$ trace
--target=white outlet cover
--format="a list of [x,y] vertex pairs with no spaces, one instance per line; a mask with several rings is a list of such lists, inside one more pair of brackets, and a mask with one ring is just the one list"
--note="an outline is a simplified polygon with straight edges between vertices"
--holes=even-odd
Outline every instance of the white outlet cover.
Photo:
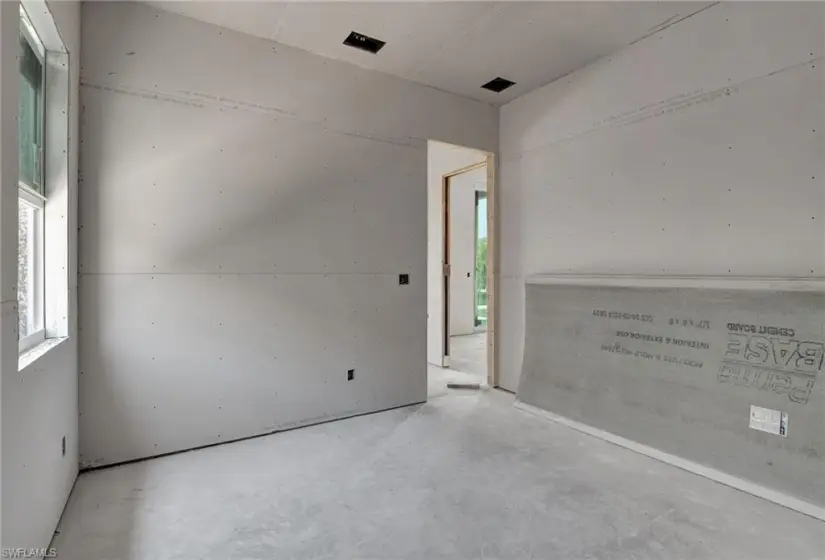
[[788,424],[788,414],[780,411],[751,405],[750,410],[750,428],[782,436],[787,438]]

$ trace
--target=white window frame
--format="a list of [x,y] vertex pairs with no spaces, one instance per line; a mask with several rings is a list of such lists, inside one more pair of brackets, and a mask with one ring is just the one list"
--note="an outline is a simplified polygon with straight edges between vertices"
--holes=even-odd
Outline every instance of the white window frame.
[[19,339],[19,352],[22,353],[45,341],[46,326],[45,315],[45,221],[46,197],[35,189],[38,188],[45,193],[45,156],[44,158],[46,118],[46,51],[22,5],[20,5],[20,31],[41,62],[41,91],[40,100],[39,137],[42,144],[37,153],[35,176],[35,185],[29,186],[18,180],[18,204],[27,204],[39,210],[36,214],[35,227],[28,232],[31,237],[29,272],[31,280],[34,284],[34,299],[30,304],[30,313],[39,318],[39,329]]

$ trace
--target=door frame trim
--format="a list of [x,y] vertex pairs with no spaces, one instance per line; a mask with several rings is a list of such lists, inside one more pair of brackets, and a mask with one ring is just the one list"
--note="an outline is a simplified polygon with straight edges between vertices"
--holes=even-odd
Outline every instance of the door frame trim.
[[[487,236],[488,240],[487,255],[487,323],[486,338],[487,384],[491,387],[499,387],[498,355],[499,337],[497,305],[499,300],[498,295],[499,258],[498,197],[496,185],[495,155],[485,151],[485,160],[450,172],[442,175],[442,205],[443,241],[442,246],[444,253],[443,262],[446,267],[450,267],[449,252],[449,178],[484,167],[487,169],[486,197],[487,201]],[[444,289],[443,306],[443,319],[444,345],[442,357],[443,367],[449,367],[449,277],[442,271]]]

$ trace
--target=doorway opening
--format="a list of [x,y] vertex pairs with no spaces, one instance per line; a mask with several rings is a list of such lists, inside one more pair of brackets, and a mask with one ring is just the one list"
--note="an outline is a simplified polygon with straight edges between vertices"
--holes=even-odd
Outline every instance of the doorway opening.
[[428,145],[428,361],[430,395],[442,394],[446,382],[475,383],[497,387],[496,356],[494,251],[495,229],[495,208],[494,161],[491,153],[454,145],[431,141]]

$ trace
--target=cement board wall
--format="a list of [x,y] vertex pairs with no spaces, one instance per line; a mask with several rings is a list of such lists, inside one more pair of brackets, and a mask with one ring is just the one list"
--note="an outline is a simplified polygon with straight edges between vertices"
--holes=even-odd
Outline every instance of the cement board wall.
[[[528,282],[524,363],[518,394],[519,400],[562,416],[766,486],[820,506],[825,505],[825,375],[825,288],[793,291],[737,289],[733,281],[728,288],[701,288],[698,281],[684,287],[635,287],[603,285],[581,286],[572,279],[549,285]],[[765,425],[763,408],[777,413],[776,424]]]

